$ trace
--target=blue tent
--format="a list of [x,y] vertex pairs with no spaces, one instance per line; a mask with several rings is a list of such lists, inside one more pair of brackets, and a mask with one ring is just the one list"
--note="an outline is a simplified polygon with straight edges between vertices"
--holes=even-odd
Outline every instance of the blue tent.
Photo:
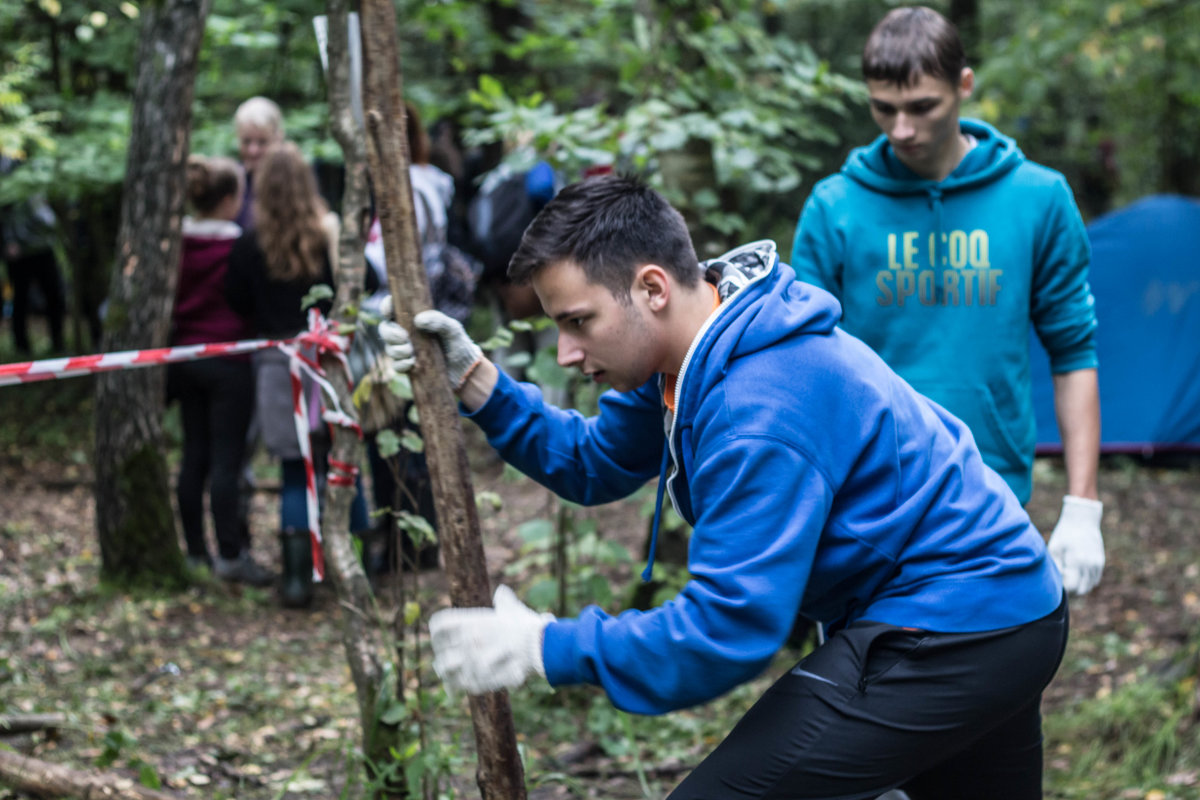
[[[1102,425],[1102,451],[1144,453],[1187,450],[1200,451],[1200,201],[1177,196],[1150,196],[1099,218],[1087,227],[1093,253],[1089,281],[1095,298]],[[1034,395],[1039,454],[1062,451],[1054,414],[1052,384],[1047,357],[1035,336],[1031,336]]]

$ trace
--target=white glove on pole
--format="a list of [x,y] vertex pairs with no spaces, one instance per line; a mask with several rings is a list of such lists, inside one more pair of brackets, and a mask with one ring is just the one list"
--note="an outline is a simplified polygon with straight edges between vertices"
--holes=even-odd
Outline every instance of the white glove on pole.
[[1099,583],[1105,564],[1104,545],[1100,528],[1103,506],[1100,501],[1068,495],[1064,497],[1061,514],[1048,542],[1049,552],[1062,574],[1064,587],[1070,594],[1085,595]]
[[429,627],[434,655],[433,667],[449,691],[475,695],[520,686],[532,673],[545,677],[542,653],[542,636],[545,626],[556,618],[551,613],[540,614],[527,607],[507,586],[501,585],[495,591],[492,608],[455,608],[438,611],[430,618]]
[[396,323],[389,320],[379,323],[378,332],[384,343],[384,350],[390,361],[394,370],[398,373],[407,373],[415,363],[415,356],[411,340],[406,329]]
[[436,310],[426,310],[415,315],[413,319],[414,325],[420,330],[437,338],[446,359],[448,376],[453,387],[456,391],[462,387],[470,373],[484,358],[481,348],[469,337],[461,324],[456,320]]

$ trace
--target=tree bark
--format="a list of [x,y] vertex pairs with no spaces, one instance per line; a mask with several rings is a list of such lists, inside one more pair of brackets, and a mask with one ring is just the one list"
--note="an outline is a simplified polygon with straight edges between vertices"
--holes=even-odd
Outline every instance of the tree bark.
[[96,800],[109,797],[113,800],[178,800],[178,795],[148,788],[129,778],[92,771],[82,771],[24,756],[9,750],[0,749],[0,782],[18,791],[30,793],[40,797],[63,797]]
[[[141,6],[142,24],[116,263],[110,286],[103,350],[116,351],[165,346],[178,268],[192,104],[197,57],[211,0],[166,0]],[[101,374],[97,378],[95,417],[96,526],[102,560],[102,577],[120,584],[179,585],[183,579],[183,563],[175,529],[162,444],[164,370],[151,368]]]
[[[378,778],[377,766],[394,761],[393,751],[403,751],[404,733],[396,724],[388,724],[379,719],[380,697],[389,691],[398,698],[403,689],[400,680],[389,683],[386,656],[372,592],[346,525],[355,487],[327,485],[327,509],[322,525],[328,575],[333,579],[343,613],[343,641],[358,700],[366,767]],[[333,135],[342,148],[345,167],[345,184],[342,202],[342,221],[336,268],[337,290],[333,319],[353,323],[351,308],[358,306],[364,279],[364,229],[370,209],[367,179],[366,148],[363,131],[352,114],[347,1],[330,0],[328,7],[328,87]],[[363,449],[361,441],[347,430],[339,429],[334,438],[331,458],[349,464],[362,464]],[[353,408],[351,389],[342,368],[334,358],[322,362],[345,410]],[[382,794],[403,794],[403,780],[380,789]]]
[[[368,140],[368,158],[375,187],[396,320],[411,331],[413,314],[433,306],[421,257],[409,178],[395,12],[388,0],[363,0],[362,9],[364,64],[364,111]],[[410,375],[421,426],[434,497],[439,539],[443,551],[452,602],[457,606],[490,606],[490,589],[467,458],[457,407],[444,368],[443,355],[438,345],[427,337],[415,335],[416,365]],[[525,799],[524,779],[507,692],[469,698],[478,756],[477,783],[484,800]]]

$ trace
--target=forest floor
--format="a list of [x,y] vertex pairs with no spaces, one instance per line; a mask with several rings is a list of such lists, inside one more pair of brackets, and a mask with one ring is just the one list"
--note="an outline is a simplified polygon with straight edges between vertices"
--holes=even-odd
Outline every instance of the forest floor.
[[[255,590],[204,579],[178,595],[129,596],[102,588],[93,522],[92,476],[85,456],[67,446],[55,459],[3,443],[0,439],[0,714],[56,712],[67,716],[61,728],[33,734],[0,736],[0,746],[56,764],[142,775],[184,798],[365,797],[350,768],[359,739],[356,701],[341,639],[341,614],[331,587],[320,586],[312,610],[283,610],[271,589]],[[1096,751],[1106,743],[1081,740],[1079,736],[1119,737],[1110,727],[1076,728],[1078,710],[1184,670],[1194,692],[1194,648],[1200,621],[1200,468],[1165,468],[1124,459],[1105,462],[1102,478],[1108,563],[1103,582],[1091,595],[1072,601],[1072,638],[1064,664],[1046,694],[1048,796],[1167,799],[1200,797],[1200,764],[1191,763],[1177,740],[1152,774],[1117,785],[1097,781]],[[512,701],[531,797],[661,798],[714,745],[753,698],[798,655],[786,651],[765,676],[708,706],[651,720],[616,713],[592,689],[514,691]],[[495,493],[500,502],[481,511],[489,570],[494,583],[507,582],[528,596],[550,554],[535,547],[530,520],[555,518],[558,508],[545,490],[505,470],[468,431],[476,490]],[[609,588],[619,606],[638,577],[646,523],[643,497],[573,514],[579,538],[576,593]],[[441,795],[476,796],[471,736],[463,699],[439,699],[426,712],[427,736],[438,744],[427,764],[450,773],[440,784]],[[261,562],[279,568],[275,515],[278,501],[267,470],[253,501],[254,553]],[[1045,533],[1052,528],[1065,485],[1056,460],[1039,460],[1030,514]],[[443,572],[427,571],[406,589],[426,613],[448,604]],[[1197,710],[1194,696],[1165,708],[1176,735]],[[401,608],[395,587],[386,581],[380,593],[384,618]],[[422,680],[440,697],[426,664]],[[0,799],[17,797],[0,779]],[[1149,727],[1145,737],[1162,736],[1162,726]],[[1117,747],[1142,748],[1146,742],[1124,742]]]

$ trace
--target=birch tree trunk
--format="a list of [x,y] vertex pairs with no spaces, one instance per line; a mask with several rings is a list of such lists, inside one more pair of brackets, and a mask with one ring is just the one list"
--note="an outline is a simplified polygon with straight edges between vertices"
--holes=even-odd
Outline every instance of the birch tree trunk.
[[[197,57],[211,0],[166,0],[141,5],[142,23],[116,262],[111,281],[102,350],[115,351],[160,347],[166,344],[180,254],[181,224],[186,193],[185,164],[188,152]],[[100,374],[96,379],[95,426],[95,486],[96,526],[102,561],[102,577],[120,584],[179,585],[183,579],[183,563],[175,528],[162,441],[165,371],[157,367]]]
[[[378,780],[382,766],[393,761],[393,751],[403,751],[404,732],[395,724],[388,724],[379,719],[379,709],[388,706],[386,694],[398,699],[402,689],[398,669],[388,670],[388,656],[377,607],[347,524],[355,490],[353,485],[337,485],[332,481],[327,484],[327,503],[322,528],[328,576],[333,579],[342,611],[342,637],[358,700],[366,767]],[[345,322],[354,322],[350,309],[359,305],[364,281],[365,260],[363,253],[369,204],[365,140],[361,128],[353,117],[348,42],[348,9],[346,0],[330,0],[328,7],[328,85],[333,134],[343,150],[345,178],[335,272],[337,289],[332,318]],[[330,459],[355,466],[364,462],[362,440],[341,427],[335,433]],[[322,364],[344,410],[353,409],[351,388],[338,360],[326,357]],[[380,789],[382,796],[404,796],[404,781],[399,779]]]

